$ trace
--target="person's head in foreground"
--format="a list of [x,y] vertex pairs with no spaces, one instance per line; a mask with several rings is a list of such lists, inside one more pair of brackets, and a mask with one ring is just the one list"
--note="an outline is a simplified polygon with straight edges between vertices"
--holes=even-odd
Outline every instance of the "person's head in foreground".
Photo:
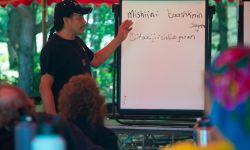
[[88,74],[84,74],[86,75],[80,75],[72,77],[69,81],[69,82],[64,85],[60,93],[59,100],[59,110],[61,115],[67,119],[74,121],[80,118],[85,119],[93,126],[91,127],[99,126],[103,126],[104,124],[104,118],[106,110],[105,109],[104,97],[100,95],[99,90],[94,79]]
[[22,109],[27,111],[27,113],[31,113],[32,111],[32,106],[33,108],[31,101],[25,93],[20,89],[19,88],[9,84],[5,83],[0,83],[0,128],[5,127],[9,128],[13,128],[18,121],[19,119],[19,110]]
[[[207,73],[206,81],[210,95],[211,104],[211,108],[209,113],[209,117],[212,123],[219,133],[222,134],[225,139],[224,142],[220,142],[216,141],[209,143],[207,147],[203,147],[201,148],[194,146],[188,142],[179,143],[172,148],[166,148],[166,150],[196,150],[200,149],[205,150],[230,150],[234,149],[239,150],[250,150],[250,83],[250,48],[242,47],[233,47],[221,52],[211,65]],[[228,140],[234,145],[232,146],[226,142]]]
[[208,85],[212,102],[212,106],[210,116],[212,122],[218,129],[224,137],[231,141],[237,150],[246,150],[250,148],[249,144],[250,142],[250,48],[234,47],[229,49],[222,52],[215,60],[212,64],[208,73]]

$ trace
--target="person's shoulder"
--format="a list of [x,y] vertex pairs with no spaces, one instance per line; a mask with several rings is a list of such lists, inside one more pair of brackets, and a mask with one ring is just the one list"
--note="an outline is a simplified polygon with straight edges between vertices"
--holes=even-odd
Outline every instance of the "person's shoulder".
[[35,122],[39,122],[37,123],[44,122],[49,122],[55,118],[57,116],[49,114],[42,112],[37,112],[35,113],[34,113],[33,117]]
[[57,124],[55,125],[57,133],[61,135],[63,137],[67,144],[67,149],[74,150],[80,150],[84,149],[88,150],[91,149],[102,150],[102,148],[98,146],[93,144],[85,135],[79,128],[72,123],[61,117],[57,115],[52,115],[44,113],[37,113],[33,116],[36,118],[36,123],[42,122],[55,123]]
[[117,137],[115,133],[110,129],[104,126],[99,126],[98,128],[97,126],[96,132],[98,136],[112,138],[113,139],[117,139]]
[[78,36],[76,36],[76,40],[81,42],[85,42]]
[[88,49],[89,51],[89,49],[84,41],[78,36],[77,35],[75,40],[83,46],[83,47]]
[[43,47],[41,53],[47,53],[49,51],[53,51],[51,50],[55,49],[56,45],[55,47],[56,43],[54,42],[49,40]]
[[71,126],[69,121],[65,120],[65,119],[58,115],[46,114],[48,113],[40,112],[36,112],[34,115],[34,121],[39,123],[42,122],[57,122],[58,126],[66,126],[70,127]]
[[46,44],[44,45],[43,50],[50,50],[51,49],[52,50],[61,45],[63,43],[61,41],[55,33],[53,36],[49,38]]
[[111,129],[104,127],[106,126],[101,126],[96,129],[96,133],[94,139],[94,143],[96,143],[100,145],[106,149],[118,150],[119,148],[118,149],[118,145],[117,143],[118,139],[116,135]]
[[55,122],[57,123],[57,127],[61,127],[59,128],[64,127],[62,128],[66,127],[69,128],[71,127],[70,123],[66,120],[62,118],[58,115],[46,114],[48,113],[41,112],[37,112],[33,115],[34,117],[34,121],[37,123],[46,122],[48,123]]
[[[71,144],[68,145],[75,145],[73,146],[77,149],[88,149],[103,150],[103,148],[93,143],[92,142],[81,129],[72,122],[67,120],[63,118],[61,118],[61,127],[63,130],[64,137],[69,137],[68,140],[69,143],[71,140]],[[67,148],[71,149],[73,148],[69,147]]]

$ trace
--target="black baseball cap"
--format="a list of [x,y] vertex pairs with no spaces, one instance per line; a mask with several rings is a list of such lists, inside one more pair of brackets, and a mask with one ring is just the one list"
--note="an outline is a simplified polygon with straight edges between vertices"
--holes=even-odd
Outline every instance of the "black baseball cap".
[[80,6],[78,2],[74,0],[65,0],[61,2],[57,4],[56,4],[54,12],[54,19],[57,20],[62,19],[64,17],[70,17],[73,13],[82,14],[80,15],[89,14],[92,10],[92,8],[90,7],[84,7]]

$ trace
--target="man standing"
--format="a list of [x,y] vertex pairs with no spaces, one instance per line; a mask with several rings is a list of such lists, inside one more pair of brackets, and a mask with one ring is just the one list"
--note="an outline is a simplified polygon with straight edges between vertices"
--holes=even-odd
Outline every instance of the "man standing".
[[[90,66],[97,67],[107,60],[110,56],[127,36],[129,32],[132,28],[132,21],[128,20],[124,21],[120,26],[117,36],[105,47],[97,52],[98,53],[93,53],[86,45],[77,35],[82,34],[84,30],[84,26],[86,23],[82,15],[90,13],[92,9],[88,7],[81,7],[76,1],[72,0],[66,0],[59,3],[55,6],[54,17],[54,26],[51,31],[49,40],[47,44],[43,47],[40,58],[41,66],[41,71],[40,92],[44,105],[45,112],[51,114],[56,114],[57,108],[57,100],[59,92],[62,87],[72,76],[87,73],[91,74]],[[53,34],[55,30],[57,32]]]

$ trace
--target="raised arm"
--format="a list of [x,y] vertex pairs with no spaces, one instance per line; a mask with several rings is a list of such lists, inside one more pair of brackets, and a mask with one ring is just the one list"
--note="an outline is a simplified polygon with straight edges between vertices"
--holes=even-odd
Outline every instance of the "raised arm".
[[128,33],[132,30],[132,26],[133,22],[130,20],[126,20],[120,25],[117,36],[110,42],[107,46],[95,53],[93,60],[91,61],[91,65],[95,67],[97,67],[106,61],[110,56],[118,47],[121,43],[121,42],[127,38]]

